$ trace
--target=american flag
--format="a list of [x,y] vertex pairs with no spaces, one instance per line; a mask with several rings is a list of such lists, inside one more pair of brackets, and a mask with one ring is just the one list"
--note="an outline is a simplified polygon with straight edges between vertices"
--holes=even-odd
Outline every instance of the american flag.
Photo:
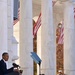
[[58,44],[63,44],[64,38],[64,31],[63,33],[64,29],[64,23],[62,21],[60,29],[60,35],[58,40]]
[[34,25],[33,30],[33,35],[35,36],[36,35],[38,30],[41,25],[41,12],[40,14],[37,21]]

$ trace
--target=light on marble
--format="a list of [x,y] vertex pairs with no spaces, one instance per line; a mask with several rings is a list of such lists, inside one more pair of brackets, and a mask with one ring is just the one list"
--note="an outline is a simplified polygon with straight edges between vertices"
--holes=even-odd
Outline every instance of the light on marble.
[[23,75],[33,75],[33,61],[30,55],[31,53],[32,51],[33,53],[33,31],[32,18],[32,0],[20,0],[20,8],[21,6],[20,11],[20,28],[19,26],[20,30],[20,33],[19,34],[20,38],[19,43],[20,53],[19,51],[20,55],[20,64],[23,70]]
[[75,31],[74,18],[74,7],[73,3],[68,1],[69,2],[65,2],[64,5],[65,5],[64,14],[64,73],[67,75],[75,75],[75,65],[74,67],[75,61]]
[[55,43],[56,45],[55,39],[55,35],[53,21],[53,15],[52,4],[52,0],[42,0],[41,2],[42,8],[42,12],[41,10],[42,14],[42,18],[41,33],[41,56],[42,62],[41,69],[41,73],[47,75],[56,75],[56,54]]

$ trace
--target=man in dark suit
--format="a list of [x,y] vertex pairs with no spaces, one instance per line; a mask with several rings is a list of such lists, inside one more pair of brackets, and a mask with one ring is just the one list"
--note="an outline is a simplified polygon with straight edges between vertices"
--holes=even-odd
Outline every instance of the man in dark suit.
[[0,61],[0,75],[3,75],[8,74],[14,72],[14,67],[12,67],[9,69],[7,69],[6,60],[7,62],[9,58],[9,54],[6,52],[5,51],[2,55],[2,59]]

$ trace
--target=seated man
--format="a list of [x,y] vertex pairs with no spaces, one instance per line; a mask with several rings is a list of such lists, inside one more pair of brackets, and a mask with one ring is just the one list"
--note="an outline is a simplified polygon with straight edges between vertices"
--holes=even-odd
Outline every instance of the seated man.
[[2,59],[0,61],[0,75],[3,75],[11,73],[15,71],[14,68],[15,67],[11,67],[10,69],[7,69],[6,61],[8,61],[9,57],[8,53],[6,52],[5,51],[2,55]]

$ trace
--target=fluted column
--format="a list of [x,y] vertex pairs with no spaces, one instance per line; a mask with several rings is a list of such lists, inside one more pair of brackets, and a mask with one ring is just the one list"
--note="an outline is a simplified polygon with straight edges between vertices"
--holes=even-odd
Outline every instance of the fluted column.
[[[75,65],[74,67],[75,61],[75,31],[74,18],[74,11],[73,2],[71,2],[72,0],[65,2],[64,5],[65,6],[64,11],[64,73],[67,75],[75,75]],[[73,0],[73,1],[74,1],[75,0]]]
[[32,0],[20,0],[20,12],[21,10],[20,15],[20,64],[22,67],[23,71],[23,75],[33,75],[33,60],[30,55],[32,54],[30,52],[34,51],[33,50],[33,31],[32,18]]
[[0,59],[3,52],[7,52],[7,34],[8,36],[7,31],[7,0],[0,0]]
[[8,63],[8,68],[12,66],[12,62],[13,52],[14,50],[12,48],[12,44],[13,32],[13,0],[7,0],[7,27],[8,37],[7,35],[8,42],[7,42],[9,57],[10,55]]
[[41,10],[42,14],[42,20],[41,33],[42,33],[41,36],[41,56],[42,62],[41,69],[41,73],[45,74],[46,75],[56,75],[56,56],[55,43],[56,45],[55,39],[55,35],[53,21],[53,15],[52,4],[52,0],[42,0],[41,5],[42,3],[42,12]]

